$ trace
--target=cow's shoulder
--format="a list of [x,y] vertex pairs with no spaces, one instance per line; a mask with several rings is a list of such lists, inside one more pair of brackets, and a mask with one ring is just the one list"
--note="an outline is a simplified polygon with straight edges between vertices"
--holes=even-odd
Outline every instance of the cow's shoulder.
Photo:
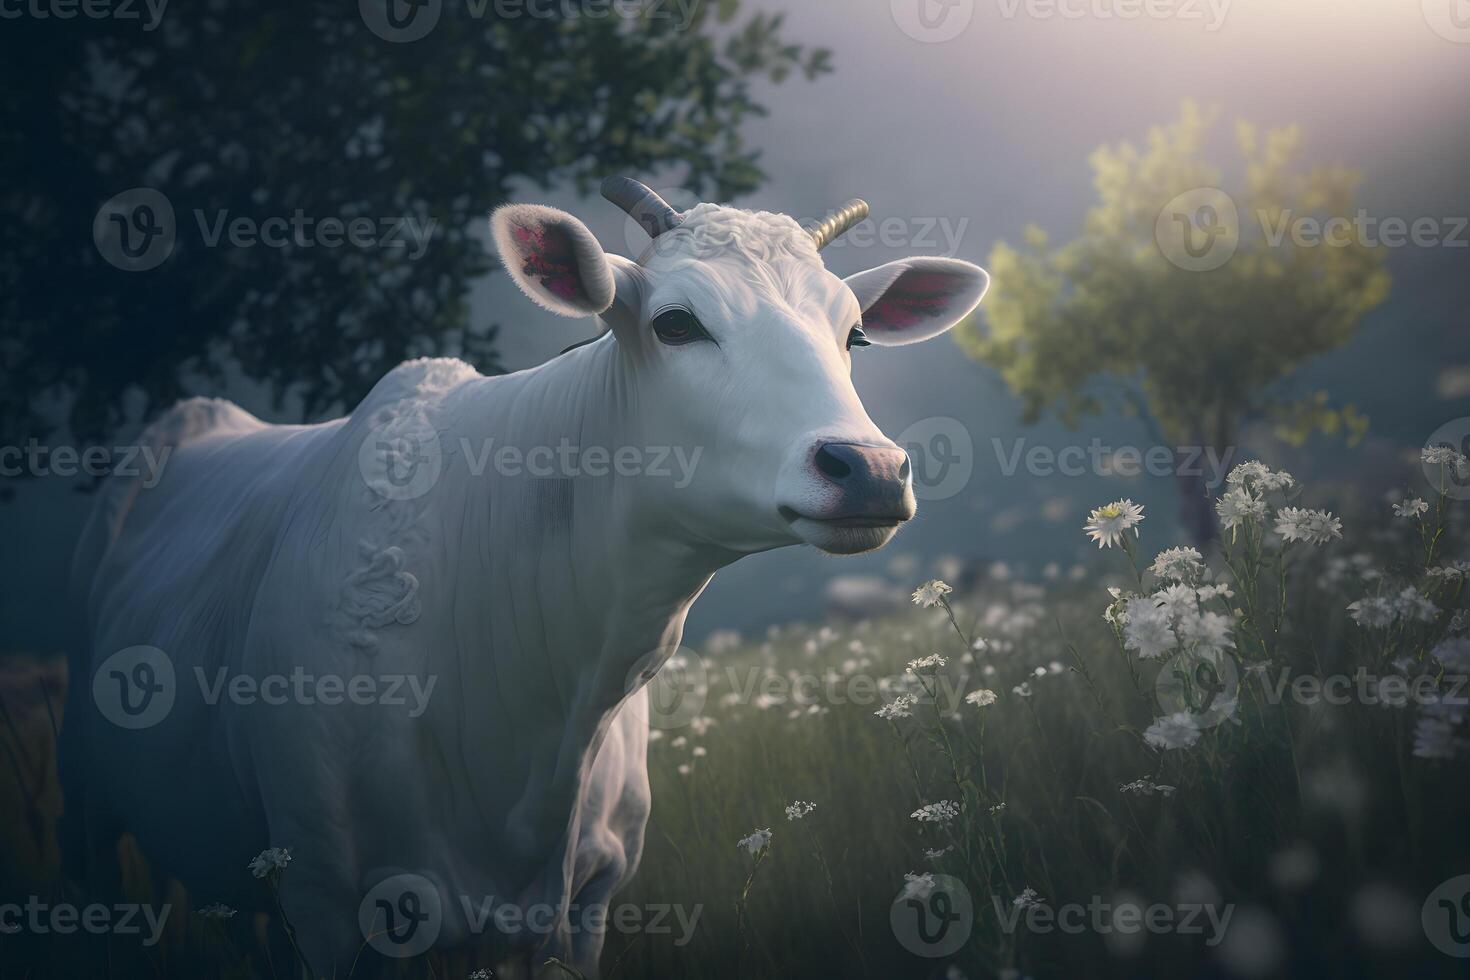
[[473,366],[457,358],[437,357],[426,357],[407,361],[390,370],[371,390],[352,414],[354,419],[380,417],[385,409],[391,411],[395,406],[420,404],[435,400],[464,382],[483,377]]

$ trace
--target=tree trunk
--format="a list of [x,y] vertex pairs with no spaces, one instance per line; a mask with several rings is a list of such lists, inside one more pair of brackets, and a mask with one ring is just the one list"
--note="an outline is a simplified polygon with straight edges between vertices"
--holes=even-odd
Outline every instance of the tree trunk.
[[1209,455],[1201,456],[1191,452],[1175,453],[1175,470],[1179,496],[1179,520],[1194,545],[1204,554],[1218,536],[1218,527],[1214,505],[1213,491],[1219,489],[1209,487],[1210,468],[1206,465]]

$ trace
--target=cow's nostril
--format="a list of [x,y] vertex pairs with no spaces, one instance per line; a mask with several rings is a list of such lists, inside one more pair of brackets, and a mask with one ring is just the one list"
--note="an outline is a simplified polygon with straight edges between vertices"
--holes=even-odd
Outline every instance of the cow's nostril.
[[819,447],[815,455],[815,462],[820,471],[834,480],[841,480],[851,475],[852,469],[848,463],[833,453],[825,445]]
[[911,474],[911,466],[909,458],[905,455],[904,461],[901,465],[899,472],[900,481],[908,481]]

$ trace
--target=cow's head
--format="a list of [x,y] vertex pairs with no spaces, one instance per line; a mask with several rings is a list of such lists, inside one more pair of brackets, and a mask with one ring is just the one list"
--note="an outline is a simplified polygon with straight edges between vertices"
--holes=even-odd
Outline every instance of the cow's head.
[[491,216],[492,234],[506,268],[519,287],[540,306],[565,316],[601,316],[628,367],[626,399],[643,446],[677,446],[701,451],[692,484],[661,490],[660,510],[705,542],[745,553],[804,541],[830,553],[857,553],[882,546],[915,511],[909,460],[870,420],[850,381],[851,357],[859,347],[904,345],[931,338],[947,330],[976,307],[989,283],[984,270],[956,259],[917,257],[888,263],[841,280],[825,268],[818,250],[867,214],[867,204],[855,200],[823,222],[804,228],[789,216],[701,204],[680,215],[644,185],[625,178],[609,178],[602,193],[638,219],[654,240],[637,262],[605,252],[580,220],[560,210],[537,205],[506,205]]

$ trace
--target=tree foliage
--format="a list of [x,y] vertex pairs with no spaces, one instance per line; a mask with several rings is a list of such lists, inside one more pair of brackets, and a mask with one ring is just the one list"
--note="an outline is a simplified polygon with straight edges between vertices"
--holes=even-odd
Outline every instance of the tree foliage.
[[1159,438],[1175,446],[1231,447],[1243,421],[1264,416],[1278,420],[1282,433],[1300,437],[1304,427],[1361,434],[1365,421],[1349,407],[1331,408],[1320,393],[1293,392],[1287,380],[1306,360],[1347,343],[1363,315],[1386,299],[1390,280],[1370,227],[1336,225],[1330,243],[1283,231],[1299,219],[1352,218],[1358,174],[1340,167],[1305,167],[1301,162],[1302,134],[1296,125],[1264,132],[1242,121],[1235,128],[1243,187],[1231,195],[1239,221],[1219,225],[1234,253],[1218,268],[1192,271],[1171,261],[1158,224],[1165,205],[1198,188],[1222,188],[1225,169],[1206,160],[1206,142],[1217,114],[1186,103],[1177,122],[1152,129],[1144,146],[1103,146],[1090,159],[1098,202],[1087,212],[1080,236],[1056,248],[1036,226],[1027,227],[1022,247],[999,243],[988,258],[993,284],[982,314],[956,331],[963,349],[995,368],[1022,401],[1028,422],[1052,409],[1069,425],[1116,402],[1150,420]]
[[[688,186],[726,197],[752,189],[762,177],[756,155],[740,139],[741,122],[763,112],[751,83],[828,71],[827,53],[783,40],[780,17],[739,14],[736,0],[697,5],[645,4],[634,18],[546,3],[507,18],[492,4],[445,0],[434,30],[412,43],[393,43],[369,29],[355,2],[214,2],[167,7],[156,27],[117,18],[29,16],[6,20],[0,35],[0,154],[7,175],[0,187],[0,378],[0,443],[45,435],[57,405],[77,439],[90,440],[178,398],[193,383],[213,387],[236,375],[300,398],[307,417],[355,403],[384,372],[407,357],[428,353],[462,354],[494,371],[493,326],[469,322],[469,283],[492,267],[478,231],[486,212],[507,199],[515,182],[590,184],[605,174],[678,165]],[[206,245],[200,225],[238,217],[290,219],[299,212],[312,219],[367,217],[386,226],[401,216],[435,223],[428,249],[417,259],[401,248]],[[176,212],[177,240],[166,261],[151,271],[124,271],[105,262],[91,235],[99,205],[138,185],[162,191]]]

